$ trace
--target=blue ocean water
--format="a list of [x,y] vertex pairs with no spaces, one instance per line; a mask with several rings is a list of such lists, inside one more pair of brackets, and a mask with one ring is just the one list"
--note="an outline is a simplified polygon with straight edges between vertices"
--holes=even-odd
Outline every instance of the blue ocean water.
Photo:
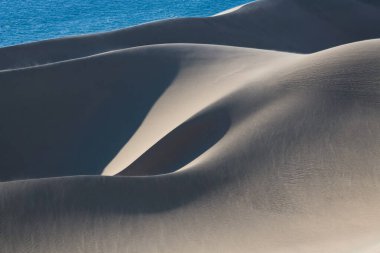
[[0,0],[0,47],[46,39],[65,36],[113,30],[151,21],[162,19],[180,17],[209,16],[225,10],[248,2],[250,0]]

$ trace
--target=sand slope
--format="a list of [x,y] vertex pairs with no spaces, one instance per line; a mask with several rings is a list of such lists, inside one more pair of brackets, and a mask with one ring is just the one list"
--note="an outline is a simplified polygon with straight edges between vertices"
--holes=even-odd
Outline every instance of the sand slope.
[[380,34],[380,6],[376,0],[321,0],[317,2],[309,0],[259,0],[228,14],[206,18],[186,18],[161,21],[111,32],[57,39],[3,48],[0,48],[0,69],[18,68],[77,58],[113,50],[145,45],[168,43],[194,43],[227,45],[304,53],[316,52],[334,46],[367,39],[378,38]]
[[[212,18],[163,21],[109,33],[41,42],[0,49],[0,63],[3,69],[0,73],[0,114],[2,118],[0,130],[0,252],[317,252],[379,252],[380,248],[380,96],[380,33],[376,23],[380,9],[376,1],[340,1],[262,0]],[[203,29],[209,29],[209,24],[224,30],[218,35],[211,32],[204,36],[196,36]],[[135,42],[124,44],[122,37]]]

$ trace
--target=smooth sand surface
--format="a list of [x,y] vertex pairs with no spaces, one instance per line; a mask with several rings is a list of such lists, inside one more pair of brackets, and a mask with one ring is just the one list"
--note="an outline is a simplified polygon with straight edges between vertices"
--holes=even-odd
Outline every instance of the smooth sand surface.
[[374,253],[380,252],[380,28],[380,4],[374,0],[260,0],[218,16],[161,21],[113,32],[45,41],[0,49],[0,214],[0,252],[10,253],[79,252],[108,252],[112,253],[137,252],[177,252]]

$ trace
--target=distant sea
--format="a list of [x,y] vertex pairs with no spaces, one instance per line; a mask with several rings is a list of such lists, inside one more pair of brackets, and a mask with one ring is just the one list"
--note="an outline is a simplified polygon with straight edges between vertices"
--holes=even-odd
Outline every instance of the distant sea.
[[184,17],[210,16],[230,8],[249,2],[249,0],[0,0],[0,47],[41,40],[66,36],[114,30],[161,19]]

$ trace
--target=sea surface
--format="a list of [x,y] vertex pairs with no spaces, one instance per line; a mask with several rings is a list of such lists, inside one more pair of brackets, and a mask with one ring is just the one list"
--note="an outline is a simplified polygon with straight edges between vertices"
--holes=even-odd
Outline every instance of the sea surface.
[[249,2],[249,0],[0,0],[0,47],[41,40],[72,35],[84,34],[118,29],[156,20],[163,19],[181,17],[189,17],[210,16],[230,8]]

